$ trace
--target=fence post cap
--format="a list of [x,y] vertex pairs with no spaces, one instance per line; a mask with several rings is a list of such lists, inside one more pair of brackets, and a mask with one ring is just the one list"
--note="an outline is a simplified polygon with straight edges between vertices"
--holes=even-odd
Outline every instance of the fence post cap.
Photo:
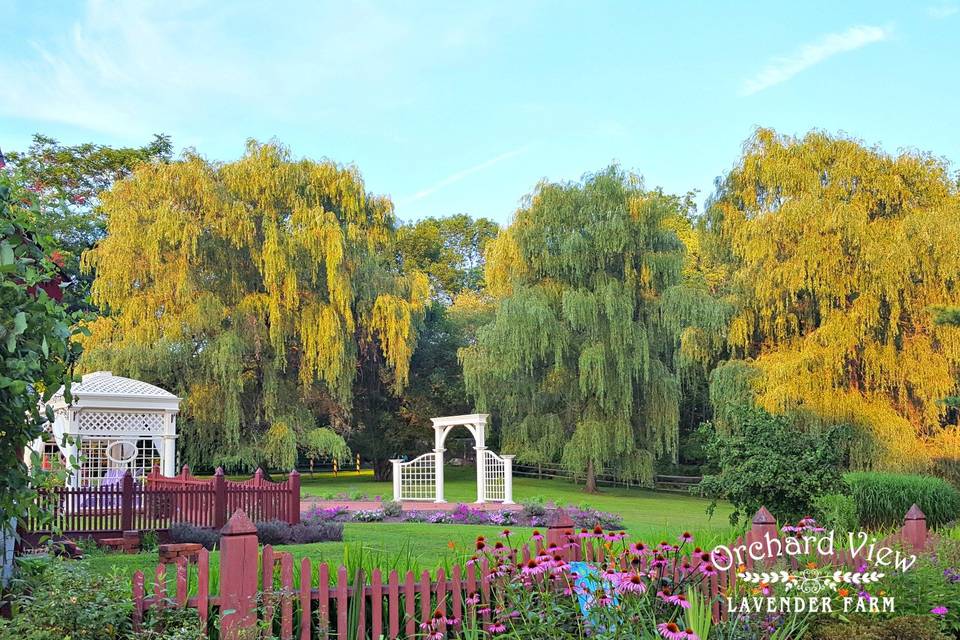
[[776,520],[774,517],[765,506],[761,506],[753,518],[752,523],[755,524],[776,524]]
[[224,475],[224,471],[222,467],[218,466],[215,471],[214,475],[217,476],[222,476]]
[[132,477],[132,473],[130,469],[128,467],[124,473],[124,478],[128,477]]
[[221,530],[221,534],[225,536],[232,536],[252,534],[256,534],[256,527],[242,509],[237,509],[226,524]]
[[565,509],[561,508],[557,508],[552,513],[548,519],[547,524],[548,528],[555,528],[568,529],[573,527],[574,523],[567,513]]
[[288,477],[298,476],[300,475],[296,468],[294,468],[290,473]]
[[926,520],[925,514],[922,512],[915,502],[908,511],[905,517],[905,521],[918,520]]
[[189,474],[189,469],[188,465],[184,464],[181,468],[181,472],[180,472],[182,476],[188,476]]

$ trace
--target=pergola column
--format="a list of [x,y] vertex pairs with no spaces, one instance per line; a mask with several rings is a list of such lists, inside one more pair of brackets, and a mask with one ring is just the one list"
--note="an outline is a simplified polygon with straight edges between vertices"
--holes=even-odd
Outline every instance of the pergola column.
[[168,411],[164,415],[164,427],[162,459],[162,474],[167,477],[173,477],[177,475],[176,464],[176,413]]
[[443,460],[444,448],[434,450],[435,458],[435,503],[445,503],[444,494],[444,473]]
[[401,476],[403,459],[391,459],[392,469],[393,496],[393,500],[398,502],[402,500],[401,490]]
[[477,463],[477,498],[476,503],[481,504],[486,502],[486,451],[486,446],[475,446]]

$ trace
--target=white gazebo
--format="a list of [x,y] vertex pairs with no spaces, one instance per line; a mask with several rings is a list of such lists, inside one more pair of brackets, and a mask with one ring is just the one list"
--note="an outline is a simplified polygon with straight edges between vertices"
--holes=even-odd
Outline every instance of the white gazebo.
[[[73,470],[69,482],[73,486],[95,486],[115,482],[128,469],[137,478],[147,474],[158,464],[164,476],[176,476],[176,419],[181,399],[164,389],[142,381],[114,375],[107,370],[83,375],[81,382],[71,385],[72,403],[67,404],[62,387],[48,403],[55,416],[54,422],[47,425],[48,437],[36,441],[30,448],[43,454],[45,461],[50,456],[60,455],[64,461],[74,457],[80,461],[79,468]],[[64,444],[64,435],[70,436]]]
[[408,462],[401,459],[393,459],[393,500],[426,500],[445,504],[443,464],[444,444],[450,431],[459,426],[465,426],[474,438],[477,464],[477,503],[481,504],[490,501],[513,505],[512,492],[512,467],[513,455],[500,456],[485,446],[485,430],[488,414],[471,414],[431,418],[435,434],[435,447],[433,452],[424,454]]

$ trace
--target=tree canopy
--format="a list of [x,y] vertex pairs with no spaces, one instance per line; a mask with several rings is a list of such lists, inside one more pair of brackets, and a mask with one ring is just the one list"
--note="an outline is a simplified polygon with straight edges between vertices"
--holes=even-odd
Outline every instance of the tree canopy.
[[490,292],[498,298],[492,321],[479,329],[476,343],[461,351],[467,389],[481,410],[497,410],[502,426],[502,449],[528,461],[559,461],[578,473],[586,469],[588,489],[592,489],[594,476],[602,467],[626,477],[652,479],[654,459],[676,457],[679,389],[671,369],[673,339],[658,320],[659,301],[664,291],[682,281],[684,245],[668,223],[683,215],[676,199],[644,189],[641,179],[614,166],[574,184],[541,183],[516,215],[512,224],[489,246],[486,277]]
[[706,218],[702,242],[708,249],[708,268],[719,274],[717,291],[734,309],[725,344],[714,351],[729,358],[712,373],[711,393],[720,427],[724,426],[723,412],[742,402],[755,402],[771,412],[789,414],[808,427],[845,422],[860,428],[853,450],[854,465],[867,467],[924,468],[932,450],[956,439],[955,417],[949,418],[942,398],[956,394],[960,347],[960,330],[935,323],[932,308],[960,304],[960,248],[960,198],[944,161],[924,153],[906,152],[893,156],[843,137],[814,132],[798,140],[761,129],[746,145],[743,156],[722,184]]
[[401,273],[393,247],[394,221],[390,200],[368,193],[357,170],[325,161],[294,160],[283,146],[250,142],[243,157],[233,163],[212,163],[191,152],[177,162],[144,164],[102,196],[101,206],[107,220],[107,236],[85,256],[84,265],[97,271],[91,298],[110,313],[92,323],[85,368],[107,367],[160,382],[185,394],[186,460],[237,467],[266,463],[275,468],[292,467],[299,447],[312,451],[317,442],[331,442],[310,434],[323,419],[343,433],[350,432],[355,378],[361,369],[388,378],[391,392],[400,392],[407,384],[411,357],[416,345],[416,323],[429,296],[429,283],[420,272]]

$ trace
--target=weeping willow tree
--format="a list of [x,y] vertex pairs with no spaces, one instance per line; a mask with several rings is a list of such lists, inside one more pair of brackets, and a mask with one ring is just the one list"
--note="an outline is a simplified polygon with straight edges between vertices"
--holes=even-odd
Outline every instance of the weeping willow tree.
[[183,445],[187,461],[243,468],[261,464],[290,469],[300,449],[311,455],[347,455],[342,438],[317,430],[318,418],[326,418],[344,430],[348,425],[356,372],[372,363],[384,369],[395,393],[403,389],[416,339],[415,322],[430,292],[424,276],[401,273],[391,250],[394,222],[390,200],[368,194],[358,171],[329,162],[294,161],[282,146],[250,142],[242,159],[219,165],[189,153],[179,162],[145,165],[101,196],[108,235],[83,257],[85,266],[96,271],[91,297],[109,314],[91,323],[84,366],[89,369],[104,367],[164,384],[185,396]]
[[799,424],[810,426],[844,422],[858,426],[861,436],[853,443],[852,462],[857,466],[902,469],[926,467],[931,452],[957,436],[942,398],[956,395],[957,368],[960,363],[960,330],[934,321],[931,307],[960,303],[960,198],[943,160],[913,152],[892,156],[849,139],[814,132],[798,140],[760,129],[746,145],[742,159],[722,184],[707,218],[705,242],[712,246],[713,268],[726,273],[726,294],[736,310],[729,326],[727,346],[733,358],[712,373],[711,394],[720,427],[737,403],[755,402],[771,411],[795,416]]
[[677,379],[670,369],[674,341],[659,321],[659,301],[663,292],[682,281],[684,250],[677,233],[665,223],[679,216],[677,199],[645,190],[639,177],[612,167],[574,184],[541,183],[512,222],[488,247],[485,275],[489,293],[498,299],[492,321],[478,330],[476,343],[461,350],[466,387],[480,409],[498,411],[502,427],[501,448],[531,462],[559,462],[586,478],[586,490],[594,492],[596,471],[607,468],[620,476],[651,481],[655,459],[676,457],[679,391]]

